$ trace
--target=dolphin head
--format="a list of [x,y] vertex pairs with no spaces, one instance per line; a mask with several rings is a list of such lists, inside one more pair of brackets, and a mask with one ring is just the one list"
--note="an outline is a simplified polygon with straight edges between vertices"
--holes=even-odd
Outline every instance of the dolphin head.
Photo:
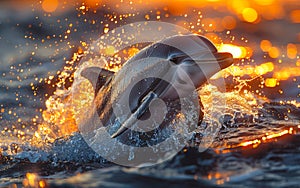
[[[164,45],[169,47],[168,59],[171,63],[174,66],[170,69],[173,75],[172,84],[177,88],[177,92],[180,92],[184,95],[189,94],[193,90],[203,85],[210,78],[215,74],[223,69],[227,68],[229,66],[233,63],[233,58],[232,54],[228,53],[222,53],[217,51],[217,49],[212,42],[208,39],[202,36],[196,35],[179,35],[167,39],[160,42]],[[171,98],[174,91],[169,91],[165,92],[165,96]]]
[[198,53],[192,54],[192,58],[197,65],[201,70],[202,73],[195,73],[194,65],[190,63],[189,59],[185,59],[188,61],[182,61],[184,68],[191,76],[191,78],[196,86],[197,87],[201,86],[205,82],[211,77],[218,72],[230,66],[233,62],[233,58],[232,54],[228,53],[226,53],[218,52],[217,49],[211,41],[206,38],[202,36],[196,36],[199,38],[195,40],[199,45],[199,48],[203,48],[203,49],[202,53]]

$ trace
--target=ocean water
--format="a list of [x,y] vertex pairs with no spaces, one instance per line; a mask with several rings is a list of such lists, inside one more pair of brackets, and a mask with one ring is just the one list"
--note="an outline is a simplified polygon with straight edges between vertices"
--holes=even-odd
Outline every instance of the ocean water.
[[[197,147],[201,141],[201,128],[190,143],[173,158],[163,163],[151,167],[131,168],[120,166],[109,162],[91,149],[77,130],[73,119],[67,113],[61,113],[61,108],[67,108],[71,105],[66,88],[72,88],[73,79],[60,73],[73,74],[81,61],[71,61],[75,53],[79,55],[86,50],[85,45],[97,40],[105,31],[106,27],[112,28],[137,21],[145,21],[145,14],[156,15],[149,10],[142,10],[134,16],[125,16],[117,22],[111,20],[116,15],[123,15],[124,13],[113,11],[106,7],[98,8],[96,12],[70,8],[50,16],[37,8],[33,12],[31,6],[17,7],[4,2],[0,9],[0,75],[1,79],[0,96],[0,186],[67,187],[143,187],[163,186],[182,187],[293,187],[299,186],[300,168],[299,158],[300,154],[299,135],[300,123],[299,74],[290,75],[275,87],[263,87],[265,78],[270,78],[276,72],[283,74],[284,68],[293,67],[300,70],[295,64],[299,60],[299,56],[292,60],[285,56],[271,58],[261,51],[259,46],[262,39],[270,40],[279,47],[283,55],[287,43],[299,43],[296,33],[299,26],[291,23],[285,18],[269,21],[265,20],[254,26],[239,22],[229,36],[224,32],[218,33],[225,42],[231,41],[234,35],[240,45],[248,45],[239,38],[247,38],[253,51],[250,60],[236,60],[234,65],[239,66],[246,64],[257,66],[270,61],[274,62],[276,69],[255,78],[244,76],[225,76],[227,91],[220,91],[214,86],[214,80],[198,91],[206,112],[217,112],[221,116],[217,120],[221,127],[210,148],[202,151]],[[186,17],[182,15],[172,15],[161,20],[174,23],[188,19],[193,20],[198,11],[193,11]],[[227,106],[213,107],[210,102],[210,94],[213,90],[218,99],[226,100]],[[222,16],[224,12],[216,12],[210,8],[202,10],[203,17]],[[213,117],[206,116],[202,127],[209,126],[204,123]],[[284,27],[289,31],[277,30]],[[200,34],[210,33],[204,31]]]

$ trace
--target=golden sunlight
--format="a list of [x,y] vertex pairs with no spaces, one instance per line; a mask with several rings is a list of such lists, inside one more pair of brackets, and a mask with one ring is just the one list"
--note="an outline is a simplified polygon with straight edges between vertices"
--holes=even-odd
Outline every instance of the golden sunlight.
[[218,51],[221,52],[228,52],[232,53],[234,59],[235,58],[245,58],[247,55],[247,50],[246,48],[242,46],[238,46],[231,44],[222,44],[218,47]]
[[251,23],[256,21],[258,18],[258,14],[255,9],[251,8],[245,8],[244,10],[243,8],[242,15],[245,21],[250,22],[251,22]]
[[59,1],[58,3],[58,0],[44,0],[42,3],[42,7],[44,11],[49,12],[53,12],[57,9]]

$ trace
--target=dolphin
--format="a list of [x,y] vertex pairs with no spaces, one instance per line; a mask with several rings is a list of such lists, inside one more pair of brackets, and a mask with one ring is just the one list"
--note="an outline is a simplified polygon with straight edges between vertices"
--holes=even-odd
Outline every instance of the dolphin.
[[[114,72],[94,66],[85,68],[79,74],[90,81],[95,91],[94,103],[96,107],[94,112],[106,128],[112,139],[117,139],[125,144],[140,147],[154,145],[166,139],[171,132],[168,127],[174,118],[176,118],[181,109],[180,99],[188,96],[201,86],[206,83],[208,79],[221,70],[226,68],[233,63],[233,56],[229,53],[220,53],[211,41],[201,35],[178,35],[167,38],[152,44],[144,48],[126,62],[118,72]],[[147,120],[153,114],[161,109],[154,108],[154,112],[150,110],[151,103],[157,99],[160,99],[165,103],[167,111],[163,119],[159,125],[148,131],[144,132],[133,130],[133,126],[143,126],[138,120]],[[122,110],[122,105],[117,101],[124,101],[129,106],[127,110]],[[202,122],[203,114],[200,108],[200,113],[199,122]],[[116,110],[121,109],[116,116]],[[200,107],[203,107],[199,98],[199,100]]]

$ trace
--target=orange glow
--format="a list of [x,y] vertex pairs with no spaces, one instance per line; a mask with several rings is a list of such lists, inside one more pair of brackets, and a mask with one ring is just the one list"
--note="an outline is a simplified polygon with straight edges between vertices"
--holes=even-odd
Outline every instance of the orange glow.
[[95,7],[100,5],[102,1],[103,0],[85,0],[86,5],[90,7]]
[[32,187],[43,188],[47,187],[47,184],[45,180],[41,180],[41,179],[37,174],[33,173],[26,173],[25,179],[24,179],[22,183],[23,183],[23,187]]
[[289,130],[285,130],[283,131],[278,133],[274,133],[266,136],[266,139],[272,139],[278,137],[280,137],[289,133]]
[[257,66],[252,66],[248,65],[241,67],[243,66],[237,66],[233,65],[216,74],[212,79],[217,79],[221,77],[226,77],[229,75],[236,76],[240,76],[249,75],[252,77],[261,76],[274,70],[274,64],[271,62],[267,62]]
[[207,32],[211,32],[216,30],[217,26],[216,28],[217,25],[215,20],[211,18],[206,18],[202,20],[202,26]]
[[[272,46],[272,43],[268,40],[262,40],[260,44],[260,48],[263,50],[261,51],[268,52],[269,56],[272,58],[278,58],[281,52],[280,52],[279,48],[278,48],[274,46]],[[287,46],[290,47],[291,53],[295,53],[295,48],[292,48],[292,46]]]
[[[219,154],[220,153],[227,153],[233,150],[233,151],[241,147],[245,147],[252,146],[252,148],[257,148],[260,144],[265,143],[277,141],[277,139],[286,135],[299,134],[299,131],[300,125],[296,126],[298,127],[293,127],[285,128],[280,131],[276,132],[268,132],[263,135],[256,138],[251,139],[253,140],[242,141],[241,143],[232,145],[226,145],[226,149],[223,149],[225,148],[221,146],[221,150],[219,149],[214,150]],[[298,105],[300,104],[295,101],[290,101],[286,103],[289,104],[293,104],[297,106],[300,106]],[[214,178],[211,174],[209,179],[213,179]]]
[[133,56],[139,52],[139,49],[134,47],[133,46],[132,48],[128,49],[128,53],[127,51],[129,58]]
[[128,59],[132,57],[140,51],[141,50],[135,47],[130,47],[132,48],[122,50],[123,55],[127,56],[126,57],[126,59]]
[[234,59],[235,58],[245,58],[247,55],[247,51],[245,47],[233,45],[231,44],[221,44],[218,48],[219,51],[222,52],[228,52],[232,53]]
[[233,1],[227,1],[230,7],[231,5],[232,7],[236,13],[241,13],[243,10],[244,9],[248,7],[249,7],[249,2],[247,1],[235,0],[231,0]]
[[103,30],[104,33],[108,33],[109,32],[109,28],[107,27],[106,26]]
[[280,19],[284,17],[284,11],[281,5],[274,4],[270,6],[268,6],[268,11],[264,11],[266,7],[261,7],[261,12],[260,12],[265,19],[270,20],[276,19]]
[[297,55],[297,46],[295,44],[289,43],[287,46],[287,56],[291,59],[295,59]]
[[243,72],[241,68],[237,66],[233,66],[229,67],[229,69],[230,73],[234,76],[239,76],[243,75]]
[[205,36],[206,37],[211,40],[214,44],[218,44],[221,43],[221,39],[217,34],[212,32],[213,33],[206,33]]
[[71,133],[77,131],[77,126],[74,118],[74,114],[73,110],[70,106],[71,100],[71,96],[69,96],[63,99],[59,100],[51,97],[46,101],[46,106],[48,110],[43,111],[42,115],[44,120],[49,123],[54,123],[57,128],[59,128],[59,133],[58,131],[57,136],[62,136],[68,133]]
[[49,12],[53,12],[57,9],[58,5],[58,0],[44,0],[42,3],[42,7],[44,11]]
[[46,182],[44,180],[40,180],[42,181],[38,181],[40,182],[38,183],[40,188],[42,188],[46,187]]
[[36,178],[37,180],[37,175],[32,173],[26,173],[26,177],[28,180],[30,186],[34,186],[35,184]]
[[267,52],[269,51],[272,46],[272,43],[268,40],[262,40],[260,44],[260,46],[262,50],[262,51]]
[[274,0],[255,0],[256,3],[260,5],[265,6],[270,5],[274,3]]
[[38,187],[38,178],[39,178],[37,174],[31,173],[26,173],[26,177],[23,182],[23,186],[26,187]]
[[[69,82],[73,82],[74,75],[73,74],[74,71],[73,64],[79,60],[81,56],[78,52],[74,53],[71,61],[67,61],[65,66],[61,72],[58,72],[58,79],[57,83],[50,85],[53,87],[57,87],[57,88],[53,96],[49,97],[46,101],[46,110],[42,111],[42,115],[44,122],[43,124],[39,124],[37,129],[32,140],[32,144],[39,145],[45,136],[46,134],[47,140],[52,141],[58,137],[62,136],[67,135],[78,130],[78,128],[74,116],[76,110],[74,110],[72,101],[72,97],[75,97],[70,91],[69,89],[61,89],[66,87],[65,84]],[[51,79],[54,77],[49,77],[49,79],[45,79],[45,83],[51,84]],[[83,95],[80,105],[86,107],[82,104],[86,101]],[[81,92],[89,92],[94,93],[90,90],[86,89],[82,89]],[[82,42],[82,46],[85,46],[85,42]],[[86,88],[90,85],[86,84]]]
[[[120,9],[117,11],[124,12],[137,11],[141,12],[142,10],[149,9],[149,7],[163,7],[168,10],[170,14],[175,15],[182,15],[188,13],[191,7],[196,8],[212,7],[217,10],[221,9],[225,11],[228,11],[234,14],[241,19],[246,21],[252,23],[259,21],[259,17],[261,16],[266,19],[271,20],[276,19],[280,19],[284,17],[286,13],[291,15],[289,16],[296,22],[299,17],[296,9],[292,12],[286,12],[284,5],[286,4],[289,5],[290,1],[264,0],[256,0],[252,1],[248,0],[207,0],[175,0],[171,1],[161,0],[133,0],[129,1],[117,0],[106,1],[100,0],[83,0],[85,6],[89,8],[103,4]],[[291,1],[295,3],[295,0]],[[146,16],[147,19],[150,16]],[[130,6],[127,5],[130,4]]]
[[298,59],[296,63],[296,66],[300,66],[300,59]]
[[286,80],[290,78],[292,76],[300,76],[300,68],[298,67],[287,67],[289,68],[284,68],[276,72],[274,72],[273,77],[277,79],[278,80]]
[[111,56],[115,54],[116,52],[116,50],[114,46],[110,46],[106,47],[103,51],[99,52],[102,53],[106,55]]
[[251,141],[242,142],[239,146],[245,146],[243,147],[256,144],[260,144],[262,142],[260,140],[256,139]]
[[287,80],[290,76],[291,75],[290,72],[289,72],[285,70],[278,72],[276,72],[272,75],[279,80]]
[[172,15],[179,15],[183,13],[187,12],[187,7],[189,6],[182,3],[177,3],[179,4],[173,3],[171,5],[170,3],[168,8]]
[[269,56],[272,58],[277,58],[280,54],[280,50],[276,47],[271,47],[269,50]]
[[275,78],[267,78],[265,81],[265,86],[268,87],[275,87],[277,84],[277,79]]
[[291,21],[294,23],[300,23],[300,10],[293,10],[292,12],[291,10],[290,17]]
[[256,147],[260,144],[264,142],[266,142],[272,139],[277,138],[283,136],[287,134],[292,134],[293,132],[293,128],[289,128],[288,130],[284,130],[280,132],[276,133],[266,133],[265,136],[264,136],[260,138],[248,141],[243,142],[238,145],[239,146],[245,147],[247,146],[251,146],[255,148]]
[[249,75],[251,75],[255,73],[255,68],[251,66],[244,66],[243,70],[244,74]]
[[258,14],[255,9],[251,8],[245,8],[244,10],[243,8],[242,15],[245,21],[250,22],[251,22],[251,23],[256,21],[258,18]]
[[272,72],[274,69],[274,64],[272,62],[269,62],[262,64],[258,66],[256,66],[254,72],[258,75],[263,75],[269,72]]
[[[42,111],[42,116],[45,123],[39,125],[38,130],[34,133],[34,137],[32,143],[38,145],[43,139],[46,134],[49,141],[53,141],[58,137],[71,134],[72,133],[78,131],[77,123],[85,121],[86,117],[85,113],[78,114],[84,111],[83,109],[88,109],[94,98],[93,89],[89,81],[86,80],[81,82],[74,87],[78,88],[76,93],[69,90],[71,89],[57,89],[53,96],[49,97],[46,102],[46,110]],[[79,54],[78,52],[74,53],[71,61],[67,61],[63,71],[58,74],[59,81],[52,86],[59,88],[64,87],[68,80],[72,82],[74,78],[74,74],[69,73],[73,71],[73,65],[85,52],[81,49]],[[108,55],[110,56],[116,53],[116,49],[112,46],[108,46],[108,47],[99,51],[104,55]],[[109,63],[104,67],[112,71],[116,71],[120,68],[120,66]],[[127,55],[132,55],[137,52],[137,48],[132,48],[128,50]],[[87,43],[81,42],[82,46],[85,47]],[[50,84],[49,79],[47,84]]]
[[236,26],[236,19],[234,17],[230,16],[225,16],[222,20],[222,22],[221,23],[224,28],[230,30],[235,28]]

